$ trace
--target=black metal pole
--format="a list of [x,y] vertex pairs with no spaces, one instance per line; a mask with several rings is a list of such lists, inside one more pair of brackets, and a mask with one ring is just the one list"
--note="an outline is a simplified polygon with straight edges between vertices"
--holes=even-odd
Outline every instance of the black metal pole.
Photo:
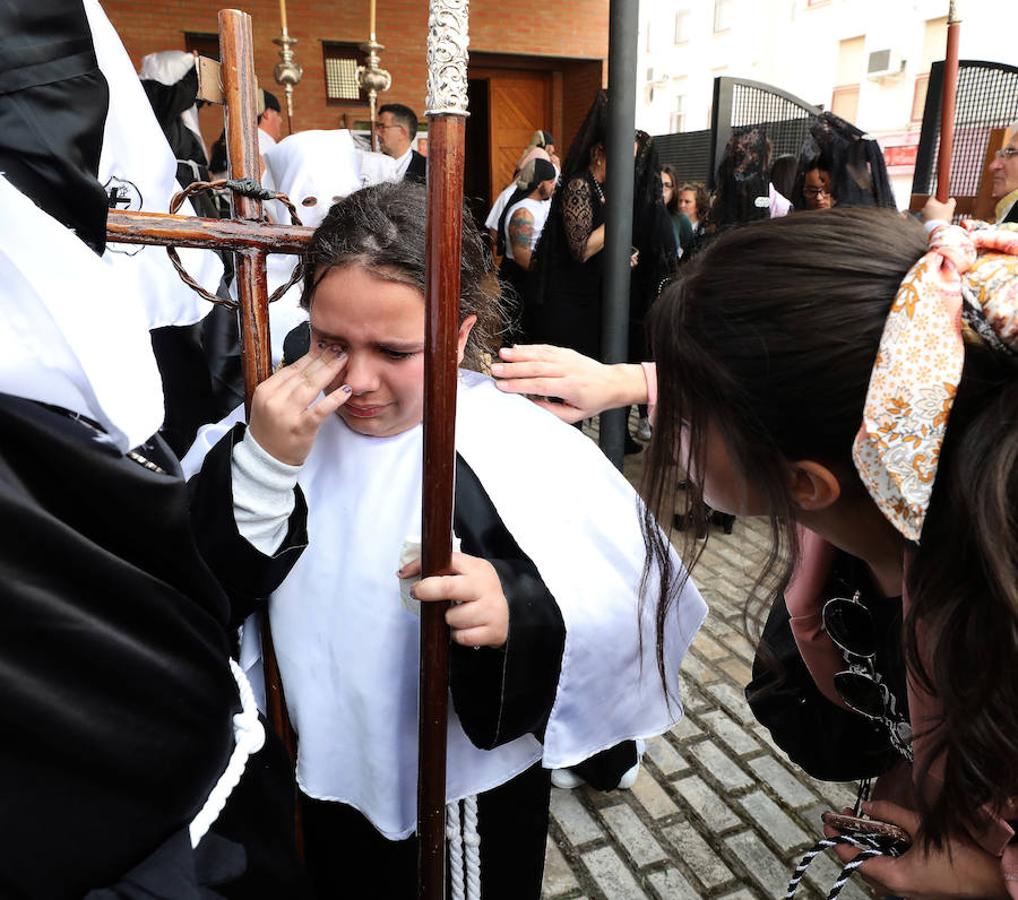
[[[608,133],[606,143],[608,205],[606,219],[602,331],[602,360],[608,364],[627,361],[634,171],[634,146],[638,21],[639,4],[633,0],[610,0]],[[616,467],[622,470],[628,409],[604,411],[600,417],[600,447]]]

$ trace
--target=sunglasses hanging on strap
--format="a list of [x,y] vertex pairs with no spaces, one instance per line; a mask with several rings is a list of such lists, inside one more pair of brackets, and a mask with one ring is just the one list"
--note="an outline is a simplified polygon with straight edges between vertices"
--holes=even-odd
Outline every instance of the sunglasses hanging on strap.
[[844,654],[849,668],[834,674],[834,688],[845,705],[854,712],[871,720],[883,723],[888,732],[892,745],[908,761],[913,762],[911,725],[900,711],[894,695],[880,677],[874,665],[877,641],[872,614],[860,600],[860,593],[857,589],[852,598],[834,597],[825,603],[822,612],[824,628],[831,639]]

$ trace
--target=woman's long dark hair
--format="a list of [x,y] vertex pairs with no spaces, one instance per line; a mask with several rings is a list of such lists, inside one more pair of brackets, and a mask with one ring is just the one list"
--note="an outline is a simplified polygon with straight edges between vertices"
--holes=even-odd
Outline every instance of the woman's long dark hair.
[[[426,188],[410,180],[397,183],[384,183],[362,189],[336,202],[312,237],[304,258],[305,266],[301,304],[306,310],[311,308],[314,292],[322,278],[330,269],[350,265],[361,265],[375,277],[409,285],[419,290],[423,298],[425,290],[426,236],[422,223],[426,220]],[[505,301],[501,299],[492,261],[471,216],[464,210],[460,278],[460,320],[472,315],[478,316],[465,348],[464,367],[486,371],[486,358],[496,352],[506,322]]]
[[[797,555],[794,506],[788,489],[788,461],[818,459],[838,473],[845,492],[863,491],[850,455],[885,320],[902,277],[927,248],[921,227],[882,209],[835,208],[755,224],[723,234],[664,291],[651,318],[659,385],[657,418],[646,470],[647,510],[664,509],[682,470],[695,476],[686,499],[689,512],[702,521],[705,510],[695,474],[705,470],[707,433],[721,436],[739,474],[768,499],[772,551],[753,591],[768,607],[787,582]],[[1018,362],[969,339],[964,370],[942,453],[930,512],[907,579],[911,606],[903,637],[910,671],[941,701],[944,717],[928,738],[930,752],[916,763],[921,784],[938,756],[943,762],[943,789],[935,796],[919,798],[925,839],[935,842],[981,821],[980,806],[999,810],[1018,793],[1018,530],[1014,510],[1018,494]],[[667,559],[648,514],[645,530],[652,570]],[[659,667],[667,605],[663,602],[657,616]],[[691,567],[698,556],[689,537],[685,555]],[[666,570],[660,575],[663,592],[673,587]]]
[[[666,174],[671,177],[672,187],[672,192],[670,201],[666,205],[666,209],[670,215],[676,214],[678,211],[679,186],[674,170],[671,166],[666,164],[661,167],[660,174],[662,176]],[[663,196],[663,178],[662,180],[662,198]]]

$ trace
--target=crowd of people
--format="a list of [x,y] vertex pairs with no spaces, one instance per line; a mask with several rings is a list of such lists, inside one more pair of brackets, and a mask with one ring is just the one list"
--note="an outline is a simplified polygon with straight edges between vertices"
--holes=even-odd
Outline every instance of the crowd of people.
[[[110,205],[165,202],[171,190],[226,168],[196,129],[194,58],[178,52],[148,56],[138,78],[96,0],[54,0],[37,8],[0,8],[0,31],[24,38],[0,63],[0,347],[0,512],[12,526],[0,558],[5,747],[0,782],[4,845],[0,892],[16,898],[416,896],[417,702],[420,603],[451,601],[447,800],[450,882],[487,899],[540,897],[552,784],[609,790],[633,784],[643,739],[663,733],[681,718],[679,663],[707,613],[693,579],[709,524],[749,515],[767,520],[773,548],[745,601],[759,647],[746,699],[777,745],[814,778],[862,781],[855,818],[825,825],[831,846],[882,894],[912,897],[1018,897],[1018,301],[1018,122],[990,163],[996,222],[955,222],[955,202],[928,201],[921,222],[896,211],[878,145],[830,113],[815,119],[800,154],[775,158],[764,127],[736,129],[720,162],[714,195],[660,163],[652,137],[635,131],[628,363],[599,363],[606,225],[619,192],[606,180],[607,94],[599,93],[564,159],[547,131],[536,132],[481,231],[466,215],[462,235],[453,571],[421,579],[426,160],[413,146],[419,122],[408,106],[384,104],[373,126],[377,152],[344,129],[283,135],[279,100],[263,90],[257,111],[264,183],[287,195],[314,230],[301,277],[272,306],[273,371],[244,409],[236,315],[172,295],[150,253],[107,246],[104,221]],[[633,406],[646,455],[641,497],[573,424],[609,408]],[[265,721],[267,647],[271,646],[296,743],[295,759]],[[201,280],[224,300],[236,294],[230,256],[200,250]],[[128,119],[156,176],[129,173],[117,127]],[[268,256],[270,289],[295,279],[295,257]],[[194,211],[215,216],[222,198],[197,194]],[[875,839],[873,826],[901,828],[897,843]]]

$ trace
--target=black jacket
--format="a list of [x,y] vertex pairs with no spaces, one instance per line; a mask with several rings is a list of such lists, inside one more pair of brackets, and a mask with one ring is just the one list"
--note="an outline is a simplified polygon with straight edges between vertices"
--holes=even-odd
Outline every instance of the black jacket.
[[404,175],[404,180],[418,181],[424,184],[426,180],[427,158],[415,150],[411,150],[411,159]]

